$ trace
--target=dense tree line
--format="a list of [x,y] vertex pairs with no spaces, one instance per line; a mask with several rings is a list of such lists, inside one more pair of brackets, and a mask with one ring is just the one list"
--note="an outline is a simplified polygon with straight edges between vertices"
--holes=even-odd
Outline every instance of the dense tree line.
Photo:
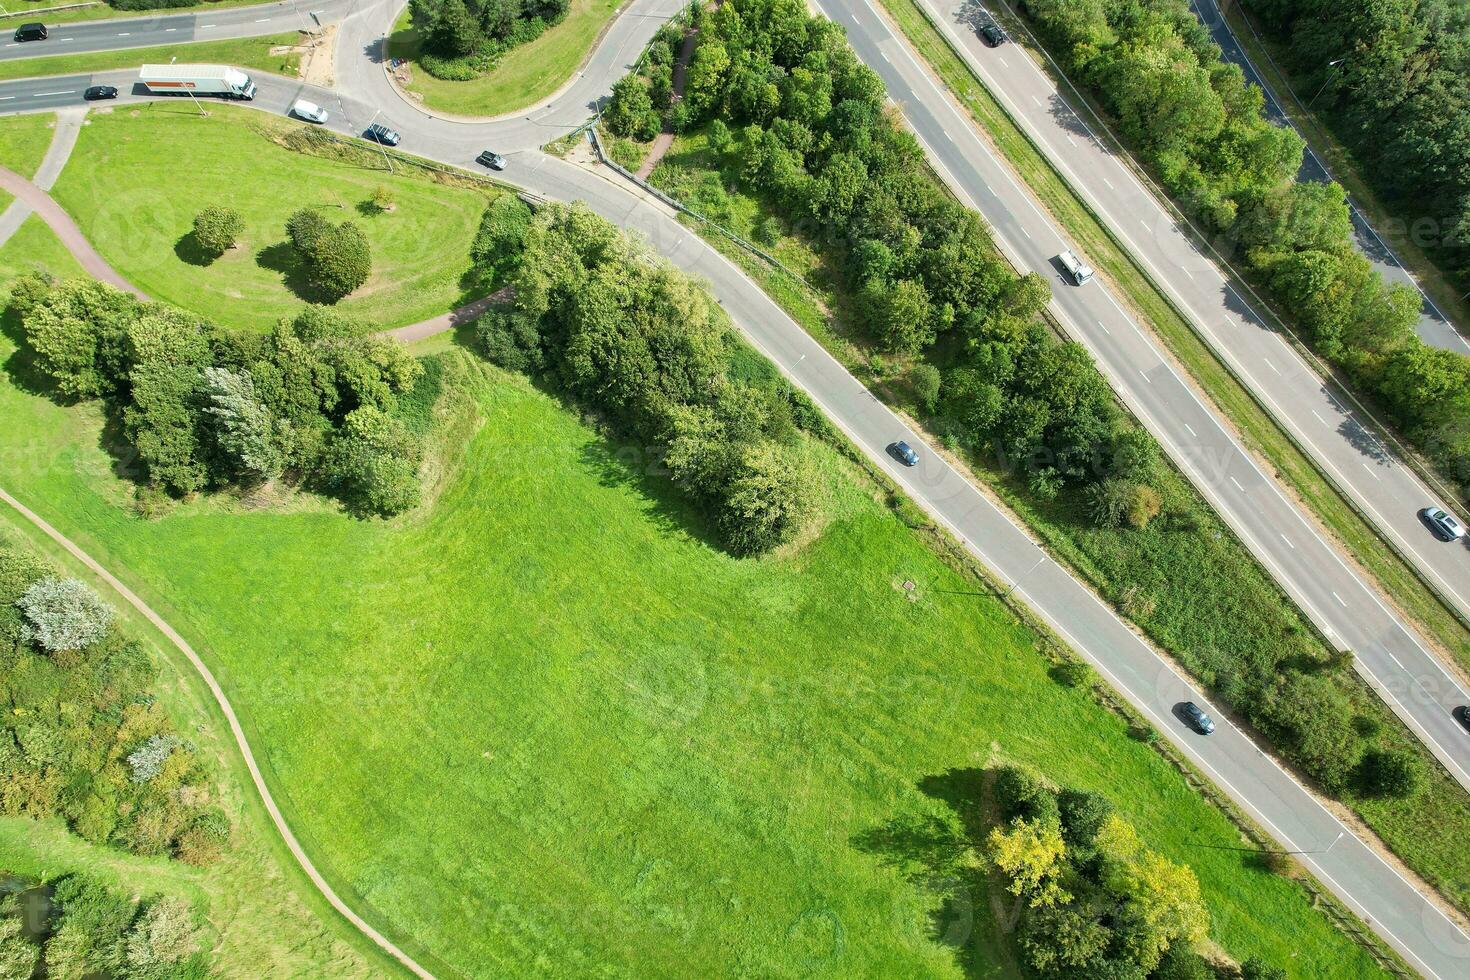
[[85,583],[59,576],[40,557],[0,540],[0,815],[62,818],[81,838],[146,855],[172,855],[201,866],[215,859],[229,839],[229,820],[212,802],[215,795],[205,763],[174,728],[166,713],[148,694],[156,675],[144,649],[114,628],[112,612]]
[[986,854],[1020,904],[1013,937],[1029,973],[1039,978],[1130,978],[1158,980],[1210,980],[1220,977],[1266,980],[1285,976],[1284,971],[1250,960],[1239,969],[1218,967],[1199,953],[1208,934],[1209,917],[1195,873],[1148,848],[1131,825],[1119,817],[1108,798],[1090,791],[1051,788],[1028,770],[1006,766],[995,773],[993,797],[1001,821],[986,838]]
[[[1266,121],[1261,90],[1246,83],[1238,66],[1227,64],[1184,0],[1028,0],[1025,5],[1072,75],[1098,94],[1127,139],[1186,208],[1206,223],[1226,250],[1237,250],[1314,349],[1375,395],[1405,434],[1456,482],[1470,483],[1470,358],[1426,347],[1413,332],[1420,308],[1419,296],[1403,285],[1388,286],[1353,247],[1350,218],[1342,188],[1296,180],[1304,146],[1295,133]],[[1313,51],[1358,51],[1341,67],[1374,88],[1374,97],[1399,107],[1360,132],[1378,148],[1389,145],[1385,132],[1396,132],[1394,166],[1404,181],[1432,188],[1445,199],[1446,162],[1411,161],[1401,147],[1434,141],[1470,115],[1465,106],[1429,127],[1417,127],[1403,114],[1412,100],[1403,77],[1391,85],[1371,67],[1404,57],[1403,39],[1414,34],[1413,3],[1350,4],[1346,12],[1326,4],[1262,0],[1280,18],[1293,9]],[[1421,58],[1404,71],[1432,75],[1438,70]],[[1382,56],[1368,50],[1381,35],[1390,39]],[[1355,43],[1336,31],[1359,35]],[[1462,139],[1453,152],[1465,153]]]
[[419,66],[436,77],[452,80],[469,80],[493,69],[500,56],[512,48],[527,43],[564,18],[570,6],[570,0],[410,0],[409,6],[412,22],[420,41]]
[[175,307],[140,300],[104,284],[79,279],[58,283],[39,276],[19,280],[10,300],[38,369],[67,400],[103,399],[141,465],[140,482],[178,496],[234,485],[248,486],[281,477],[335,494],[360,512],[392,514],[412,506],[418,499],[419,443],[392,415],[399,395],[413,387],[423,369],[394,342],[364,335],[355,323],[325,307],[311,306],[265,335],[223,330]]
[[1252,0],[1251,5],[1288,46],[1291,61],[1315,94],[1314,107],[1326,113],[1335,130],[1365,165],[1368,177],[1417,220],[1408,223],[1408,230],[1460,279],[1462,291],[1470,284],[1470,103],[1470,8],[1458,0],[1351,0],[1329,3],[1318,0]]
[[[1120,576],[1155,594],[1168,595],[1172,585],[1155,581],[1181,554],[1194,554],[1201,524],[1190,503],[1165,498],[1178,480],[1166,472],[1155,441],[1117,406],[1107,385],[1082,346],[1059,341],[1037,318],[1050,296],[1048,284],[1036,274],[1018,277],[1001,263],[979,218],[946,195],[927,171],[919,146],[889,115],[877,77],[854,58],[837,26],[810,16],[795,0],[726,0],[718,10],[703,12],[680,117],[664,116],[676,125],[702,126],[719,172],[702,176],[705,181],[736,181],[773,214],[788,216],[806,240],[836,262],[843,288],[873,339],[906,359],[926,357],[908,373],[920,407],[935,412],[930,424],[1021,479],[1029,496],[1135,537],[1113,548],[1103,545],[1088,558],[1106,565],[1121,551],[1155,570]],[[1371,719],[1382,713],[1346,668],[1349,660],[1331,661],[1289,613],[1241,599],[1237,634],[1202,636],[1179,625],[1197,614],[1180,608],[1147,621],[1152,630],[1185,657],[1191,670],[1274,741],[1294,762],[1334,793],[1350,789],[1381,795],[1410,795],[1419,783],[1414,775],[1399,780],[1398,769],[1416,769]],[[1228,146],[1251,146],[1268,161],[1278,157],[1283,137],[1261,121],[1258,129],[1243,126]],[[657,55],[658,39],[639,71],[614,90],[653,89],[650,77],[673,49]],[[1279,200],[1251,220],[1292,224],[1304,214],[1278,211]],[[617,93],[603,118],[614,131],[638,113],[619,114]],[[1186,10],[1176,20],[1181,32],[1195,23]],[[1321,189],[1289,192],[1316,202]],[[1202,98],[1191,88],[1184,103]]]
[[185,901],[171,897],[152,897],[140,900],[120,892],[87,874],[71,873],[48,885],[34,884],[24,890],[0,895],[0,977],[27,980],[33,976],[55,978],[105,977],[114,980],[201,980],[212,975],[206,946],[195,913]]
[[488,210],[473,252],[477,259],[500,261],[514,291],[514,305],[486,313],[476,328],[489,357],[506,367],[540,373],[580,402],[606,415],[618,431],[642,441],[651,461],[663,462],[675,483],[701,505],[724,546],[737,555],[757,554],[793,539],[807,518],[812,490],[810,468],[796,425],[797,399],[785,385],[755,384],[732,371],[732,358],[739,345],[722,310],[698,284],[583,206],[546,205],[533,214],[516,197],[504,196]]

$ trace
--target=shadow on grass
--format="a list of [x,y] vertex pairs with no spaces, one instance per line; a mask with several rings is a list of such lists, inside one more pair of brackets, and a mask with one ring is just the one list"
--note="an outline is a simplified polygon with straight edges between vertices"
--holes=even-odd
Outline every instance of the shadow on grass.
[[279,273],[283,285],[298,298],[306,302],[328,305],[334,305],[338,298],[326,294],[312,285],[308,277],[305,264],[289,241],[282,241],[262,248],[256,253],[255,260],[260,267]]
[[5,361],[3,367],[13,384],[20,390],[28,394],[44,397],[62,404],[73,403],[58,390],[52,380],[42,372],[36,363],[35,355],[26,338],[19,315],[7,306],[0,314],[0,331],[15,344],[15,349]]
[[204,248],[199,242],[192,229],[179,238],[174,247],[175,254],[179,259],[187,264],[199,267],[207,267],[219,258],[218,254]]
[[[673,484],[664,471],[660,454],[656,448],[641,446],[631,441],[620,440],[602,430],[600,437],[581,448],[581,461],[598,475],[600,484],[606,487],[632,488],[644,501],[643,512],[661,533],[681,533],[715,551],[727,553],[707,519]],[[565,402],[564,395],[547,387],[538,379],[535,386]]]
[[905,816],[857,835],[852,842],[859,851],[878,857],[884,865],[894,868],[917,889],[931,896],[928,936],[934,942],[951,948],[966,977],[989,976],[994,970],[993,958],[982,953],[983,938],[991,934],[989,895],[983,866],[974,856],[989,829],[987,802],[991,771],[967,767],[925,777],[917,784],[922,793],[945,804],[949,813]]

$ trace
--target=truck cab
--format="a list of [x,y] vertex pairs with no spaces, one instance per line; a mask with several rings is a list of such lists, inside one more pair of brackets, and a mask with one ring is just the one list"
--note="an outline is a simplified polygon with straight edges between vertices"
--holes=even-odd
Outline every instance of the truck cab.
[[1067,274],[1071,278],[1075,285],[1083,285],[1093,277],[1094,273],[1093,269],[1084,262],[1068,248],[1058,255],[1058,261]]

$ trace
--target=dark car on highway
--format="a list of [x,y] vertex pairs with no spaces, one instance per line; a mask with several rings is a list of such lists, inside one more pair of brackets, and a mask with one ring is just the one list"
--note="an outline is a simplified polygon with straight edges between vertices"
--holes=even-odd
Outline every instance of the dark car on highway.
[[1470,732],[1470,706],[1464,705],[1460,705],[1454,709],[1452,713],[1466,730]]
[[43,40],[48,37],[48,30],[43,23],[36,22],[20,25],[15,32],[14,41],[21,42]]
[[374,123],[363,132],[363,138],[388,146],[396,146],[402,141],[399,133],[381,124]]
[[1215,723],[1200,707],[1193,702],[1185,702],[1181,707],[1181,712],[1187,722],[1198,732],[1205,735],[1213,734],[1215,727]]
[[96,100],[113,99],[118,96],[118,90],[116,86],[102,85],[95,85],[87,88],[84,92],[84,98],[87,100]]
[[1002,30],[994,22],[987,22],[980,27],[977,33],[986,45],[993,48],[1005,43],[1006,37]]
[[887,452],[906,466],[915,466],[918,462],[918,455],[904,440],[888,445]]
[[491,169],[499,171],[504,170],[506,165],[506,161],[504,156],[487,149],[481,152],[476,158],[476,162]]

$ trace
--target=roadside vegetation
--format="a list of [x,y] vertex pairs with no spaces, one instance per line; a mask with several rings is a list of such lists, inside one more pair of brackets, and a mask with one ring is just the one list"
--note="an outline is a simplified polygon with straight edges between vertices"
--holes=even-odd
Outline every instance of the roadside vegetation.
[[[1185,480],[1161,459],[1155,442],[1119,409],[1082,348],[1057,342],[1034,317],[1046,299],[1045,284],[1015,276],[1001,263],[978,218],[944,195],[913,142],[885,113],[875,75],[865,96],[843,88],[849,50],[824,22],[761,0],[732,0],[703,16],[684,101],[660,103],[653,98],[664,56],[651,49],[641,73],[619,83],[603,118],[616,134],[648,133],[650,114],[685,132],[653,173],[652,182],[715,221],[802,267],[801,250],[820,258],[808,291],[769,269],[761,282],[783,287],[772,294],[805,323],[822,319],[813,333],[886,395],[937,431],[1075,569],[1328,793],[1349,803],[1403,859],[1463,907],[1470,899],[1470,860],[1439,843],[1444,820],[1470,830],[1470,800],[1351,670],[1351,658],[1330,648]],[[1396,797],[1375,776],[1386,757],[1413,775]]]
[[[369,329],[393,327],[437,315],[477,297],[469,280],[469,245],[489,194],[478,184],[435,181],[416,168],[400,168],[393,174],[358,161],[333,160],[292,150],[304,127],[237,107],[211,105],[205,118],[191,107],[170,101],[96,116],[84,131],[53,193],[108,262],[145,293],[220,324],[265,332],[300,310],[303,301],[320,300],[309,266],[286,232],[289,218],[303,207],[317,212],[335,227],[349,221],[360,230],[371,255],[372,276],[333,307]],[[192,226],[197,213],[214,206],[227,206],[241,213],[244,222],[233,247],[216,258],[198,249]],[[189,180],[181,180],[173,168],[156,166],[159,159],[188,160]],[[387,211],[376,204],[377,188],[388,187],[396,205]]]
[[25,78],[98,72],[139,66],[149,63],[167,63],[174,57],[196,62],[229,64],[249,69],[297,77],[302,53],[288,50],[273,54],[270,49],[299,45],[305,39],[297,31],[260,37],[175,44],[155,47],[26,58],[0,62],[0,81]]
[[1458,284],[1458,294],[1470,287],[1470,155],[1462,136],[1470,122],[1470,22],[1460,5],[1436,0],[1375,4],[1362,1],[1328,4],[1312,0],[1256,0],[1248,6],[1264,20],[1288,53],[1288,65],[1315,94],[1312,106],[1350,150],[1368,178],[1392,206],[1411,217],[1398,223]]
[[[1226,249],[1237,253],[1312,348],[1370,394],[1413,445],[1463,491],[1470,478],[1470,357],[1424,345],[1413,332],[1421,304],[1417,293],[1402,285],[1387,286],[1353,246],[1349,215],[1341,186],[1296,180],[1304,144],[1295,133],[1265,120],[1260,90],[1246,84],[1239,67],[1228,64],[1184,0],[1173,0],[1144,11],[1131,4],[1101,4],[1083,11],[1058,0],[1027,0],[1025,7],[1069,73],[1098,96],[1128,142],[1188,213],[1200,219]],[[1425,176],[1420,186],[1442,186]]]
[[[1193,868],[1211,915],[1208,947],[1325,977],[1377,975],[1369,955],[1315,912],[1303,890],[1242,850],[1241,834],[1086,689],[1054,681],[1035,637],[978,581],[949,567],[883,502],[886,495],[825,441],[802,433],[817,510],[803,535],[758,561],[713,546],[709,512],[663,471],[659,447],[628,437],[614,406],[579,399],[592,424],[525,380],[453,348],[431,357],[398,416],[430,443],[431,505],[397,521],[360,521],[303,498],[243,504],[223,493],[172,504],[145,521],[125,505],[130,491],[104,448],[107,417],[91,402],[67,407],[25,389],[24,358],[9,332],[0,341],[0,413],[17,424],[0,428],[1,483],[118,570],[219,668],[295,829],[354,908],[467,973],[505,971],[539,954],[578,974],[608,969],[718,972],[735,957],[756,972],[849,975],[855,970],[952,976],[1009,963],[1004,924],[989,912],[1000,885],[971,863],[956,868],[950,844],[965,832],[961,793],[978,767],[1017,760],[1091,791],[1107,791],[1153,849]],[[728,371],[754,393],[781,390],[770,364],[733,349]],[[548,310],[609,311],[593,276]],[[588,245],[570,225],[547,216],[545,245]],[[538,320],[552,364],[562,356],[552,343],[572,320]],[[660,273],[651,269],[625,297],[654,296]],[[523,269],[484,268],[487,277],[519,276]]]
[[[260,5],[260,0],[157,0],[121,0],[117,3],[101,2],[79,5],[75,9],[61,10],[39,15],[48,25],[61,23],[155,16],[160,9],[168,13],[187,13],[254,5]],[[36,10],[57,5],[50,0],[22,0],[21,4],[5,5],[0,24],[12,30],[20,22],[39,19]]]
[[[535,20],[516,19],[511,29],[513,36],[498,42],[482,41],[477,53],[462,58],[433,53],[454,48],[436,48],[430,33],[442,43],[449,32],[439,8],[451,9],[451,21],[472,34],[480,29],[474,16],[460,16],[460,0],[447,0],[442,4],[433,3],[418,13],[411,4],[395,24],[388,43],[391,56],[409,62],[412,75],[405,89],[432,110],[458,115],[493,116],[514,112],[538,104],[570,80],[618,9],[619,0],[545,0],[537,10],[563,9],[564,13],[548,27],[544,14],[540,18],[543,28],[532,38],[513,39],[530,33]],[[500,18],[504,9],[521,9],[519,4],[498,0],[488,0],[480,6],[487,17]]]

